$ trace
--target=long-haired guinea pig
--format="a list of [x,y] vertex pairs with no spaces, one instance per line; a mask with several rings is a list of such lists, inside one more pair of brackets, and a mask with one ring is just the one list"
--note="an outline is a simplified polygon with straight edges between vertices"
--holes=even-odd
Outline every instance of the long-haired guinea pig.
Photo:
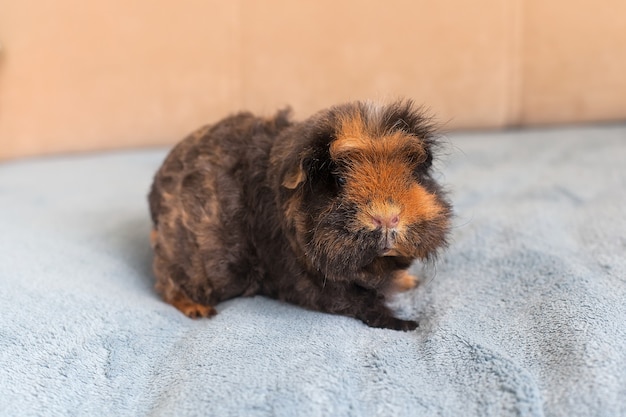
[[331,107],[301,122],[291,121],[287,110],[279,112],[272,118],[260,118],[248,113],[240,113],[200,129],[182,141],[172,150],[155,176],[149,199],[154,228],[151,238],[155,253],[154,268],[157,290],[165,300],[191,318],[216,315],[215,304],[239,296],[264,295],[316,310],[358,318],[369,326],[403,330],[414,330],[418,323],[394,317],[384,300],[392,294],[413,287],[418,280],[407,272],[413,261],[432,259],[445,244],[450,225],[451,206],[430,172],[437,138],[430,122],[410,101],[398,101],[388,105],[358,102]]

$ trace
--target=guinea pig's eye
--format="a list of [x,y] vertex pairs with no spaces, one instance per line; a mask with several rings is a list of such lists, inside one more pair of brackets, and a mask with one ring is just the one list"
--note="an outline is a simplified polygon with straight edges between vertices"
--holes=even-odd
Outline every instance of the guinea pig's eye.
[[335,174],[334,176],[335,182],[338,188],[342,188],[346,185],[346,181],[345,177],[339,174]]

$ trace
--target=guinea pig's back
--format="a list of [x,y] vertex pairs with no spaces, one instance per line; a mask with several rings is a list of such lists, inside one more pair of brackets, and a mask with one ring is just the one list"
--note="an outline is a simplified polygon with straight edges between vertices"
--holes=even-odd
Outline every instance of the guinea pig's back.
[[155,228],[162,229],[158,225],[165,221],[171,226],[180,219],[189,229],[210,219],[213,222],[220,221],[221,228],[236,227],[236,215],[242,208],[243,201],[242,194],[250,186],[249,182],[254,178],[258,181],[265,173],[273,141],[280,132],[291,124],[288,119],[288,109],[277,113],[273,118],[259,118],[247,112],[228,117],[213,125],[207,125],[193,132],[174,147],[168,155],[155,176],[149,196],[150,211]]
[[186,216],[208,208],[206,199],[215,195],[217,177],[223,177],[222,173],[230,172],[241,156],[241,149],[245,148],[250,138],[246,128],[255,117],[247,114],[240,114],[223,120],[214,125],[206,125],[193,132],[176,145],[170,152],[155,175],[149,196],[149,202],[152,219],[156,227],[164,216],[172,214],[181,218],[184,210]]

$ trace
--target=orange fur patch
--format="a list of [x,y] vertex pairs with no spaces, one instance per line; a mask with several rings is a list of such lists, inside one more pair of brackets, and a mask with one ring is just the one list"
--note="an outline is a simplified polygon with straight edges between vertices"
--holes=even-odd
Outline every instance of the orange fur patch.
[[336,139],[331,145],[330,149],[331,157],[335,158],[344,153],[350,151],[364,149],[372,144],[371,138],[366,133],[366,128],[360,115],[357,114],[340,120],[340,128]]
[[189,318],[205,318],[210,317],[218,313],[216,311],[212,306],[208,306],[192,302],[188,299],[174,299],[170,303]]
[[415,184],[408,190],[408,197],[406,200],[405,213],[406,221],[410,223],[419,219],[428,220],[432,220],[440,215],[442,211],[442,207],[437,203],[434,195],[425,190],[422,186]]
[[422,158],[426,158],[426,153],[424,148],[420,141],[416,138],[406,134],[400,130],[392,132],[381,137],[373,137],[360,114],[355,114],[340,120],[340,128],[337,134],[336,140],[331,144],[330,149],[331,158],[336,159],[345,154],[360,154],[371,157],[376,155],[383,156],[393,153],[397,153],[403,150],[410,150],[414,155],[418,155]]
[[393,283],[393,287],[395,291],[400,292],[409,290],[416,287],[420,280],[416,277],[403,270],[397,273],[396,277],[394,277]]
[[373,230],[375,226],[370,219],[375,216],[380,216],[388,218],[398,214],[399,218],[398,231],[419,220],[432,220],[441,213],[442,208],[436,201],[435,197],[412,179],[412,173],[406,165],[397,161],[374,160],[357,163],[350,172],[346,190],[350,199],[356,202],[361,209],[358,215],[359,222]]

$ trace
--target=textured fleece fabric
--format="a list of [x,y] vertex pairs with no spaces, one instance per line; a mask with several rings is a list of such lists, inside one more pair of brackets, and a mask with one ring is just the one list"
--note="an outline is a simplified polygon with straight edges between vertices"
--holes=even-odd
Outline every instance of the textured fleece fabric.
[[530,131],[450,135],[436,166],[455,206],[455,224],[450,247],[435,266],[414,267],[422,277],[421,286],[392,300],[400,315],[420,320],[420,327],[411,333],[369,328],[355,319],[314,312],[263,297],[234,299],[219,305],[216,318],[193,321],[161,301],[154,291],[151,272],[150,225],[146,197],[152,176],[166,155],[164,149],[23,160],[0,164],[0,416],[11,416],[473,416],[626,416],[626,125]]

